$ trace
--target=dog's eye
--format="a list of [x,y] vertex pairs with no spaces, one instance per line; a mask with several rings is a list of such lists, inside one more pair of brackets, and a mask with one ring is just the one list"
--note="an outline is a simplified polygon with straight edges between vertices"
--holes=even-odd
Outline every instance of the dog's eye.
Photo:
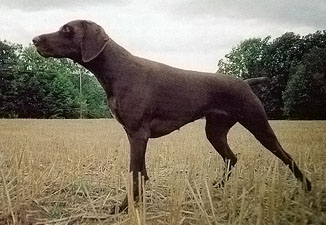
[[65,35],[71,35],[72,33],[72,28],[70,26],[64,25],[60,30],[61,33]]

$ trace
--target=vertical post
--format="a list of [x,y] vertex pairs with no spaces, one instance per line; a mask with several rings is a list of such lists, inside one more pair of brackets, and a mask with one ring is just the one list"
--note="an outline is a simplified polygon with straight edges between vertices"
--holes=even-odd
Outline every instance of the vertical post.
[[79,76],[80,80],[79,78],[80,88],[79,86],[80,89],[80,119],[84,118],[83,117],[83,113],[82,102],[82,74],[80,71]]

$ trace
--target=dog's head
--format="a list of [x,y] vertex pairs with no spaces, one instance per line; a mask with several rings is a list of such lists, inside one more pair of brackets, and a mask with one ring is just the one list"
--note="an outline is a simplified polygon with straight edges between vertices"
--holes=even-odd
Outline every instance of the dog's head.
[[93,22],[84,20],[76,20],[68,23],[62,26],[57,32],[45,34],[33,38],[33,42],[37,49],[40,54],[45,57],[64,58],[68,58],[72,59],[76,61],[88,62],[92,60],[98,56],[102,52],[109,40],[108,36],[105,32],[102,27]]

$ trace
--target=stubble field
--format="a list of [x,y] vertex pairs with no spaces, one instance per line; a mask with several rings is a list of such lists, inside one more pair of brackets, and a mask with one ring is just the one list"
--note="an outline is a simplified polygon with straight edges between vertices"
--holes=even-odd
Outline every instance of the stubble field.
[[221,178],[223,171],[223,161],[206,140],[204,129],[205,121],[201,120],[186,126],[168,136],[150,141],[146,157],[150,179],[145,187],[146,193],[143,201],[130,207],[129,213],[109,215],[111,207],[120,203],[129,189],[128,180],[129,146],[124,131],[116,121],[112,120],[0,120],[0,224],[119,224],[123,225],[150,224],[156,225],[173,224],[278,224],[326,224],[326,121],[271,121],[272,126],[285,150],[290,153],[304,173],[312,181],[313,187],[311,192],[305,193],[290,171],[274,156],[260,145],[253,136],[239,125],[232,128],[229,137],[230,146],[237,155],[238,162],[230,179],[223,189],[213,188],[212,182]]

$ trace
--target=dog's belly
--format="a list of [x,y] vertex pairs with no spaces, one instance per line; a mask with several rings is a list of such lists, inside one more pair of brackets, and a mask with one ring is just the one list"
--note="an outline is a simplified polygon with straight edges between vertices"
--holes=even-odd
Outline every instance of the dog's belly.
[[173,118],[166,119],[168,118],[156,118],[151,121],[149,125],[150,131],[150,136],[151,138],[155,138],[163,136],[168,134],[178,129],[187,124],[196,120],[204,117],[208,115],[213,116],[217,116],[221,119],[221,116],[229,116],[230,114],[223,110],[219,109],[210,109],[206,111],[205,110],[202,114],[196,113],[198,114],[190,118],[183,118],[179,119]]
[[194,121],[200,118],[191,118],[193,119],[185,120],[173,120],[159,119],[155,119],[150,122],[150,136],[151,138],[155,138],[163,136],[168,134],[180,128],[186,124]]
[[168,134],[178,129],[185,124],[179,123],[177,122],[179,121],[170,121],[155,119],[150,124],[150,136],[151,138],[155,138],[163,136]]

